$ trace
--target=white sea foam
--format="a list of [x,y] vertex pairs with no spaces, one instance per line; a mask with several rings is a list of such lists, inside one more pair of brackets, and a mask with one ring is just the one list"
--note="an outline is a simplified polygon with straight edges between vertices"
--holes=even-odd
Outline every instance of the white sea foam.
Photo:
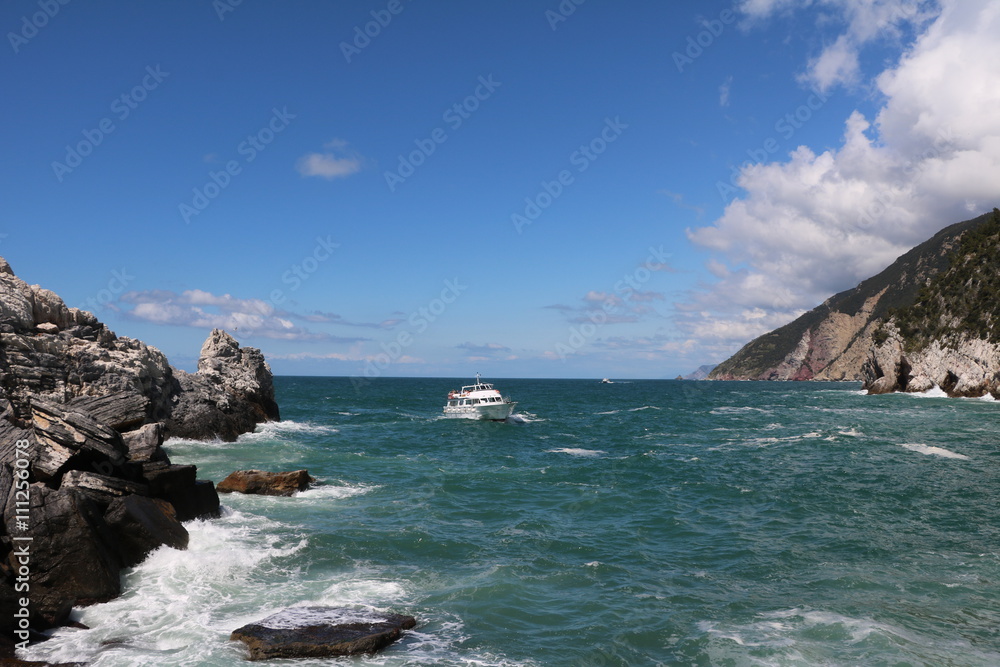
[[643,407],[633,408],[629,409],[629,412],[633,412],[647,410],[662,410],[662,408],[655,406],[648,406],[641,406]]
[[900,445],[900,446],[913,451],[928,455],[932,455],[947,458],[967,460],[970,457],[943,448],[924,444],[916,444],[909,443]]
[[542,422],[547,420],[538,417],[537,415],[527,412],[516,412],[506,419],[507,423],[529,423]]
[[592,450],[580,448],[560,448],[556,449],[545,450],[549,453],[563,453],[575,456],[588,457],[597,457],[603,454],[607,454],[607,452],[602,450]]
[[376,485],[352,484],[343,485],[341,484],[329,484],[319,483],[304,491],[299,492],[295,494],[296,498],[311,500],[316,499],[341,499],[353,497],[365,494],[380,487]]
[[909,394],[916,397],[939,398],[947,398],[948,396],[946,392],[936,385],[929,389],[923,392],[916,392]]
[[852,427],[852,428],[845,430],[841,430],[837,433],[844,436],[855,437],[861,437],[865,435],[861,432]]
[[246,439],[252,439],[262,437],[281,437],[285,435],[316,434],[334,434],[340,431],[336,427],[308,422],[299,422],[288,420],[284,421],[265,422],[258,425],[253,433],[244,434],[241,438]]

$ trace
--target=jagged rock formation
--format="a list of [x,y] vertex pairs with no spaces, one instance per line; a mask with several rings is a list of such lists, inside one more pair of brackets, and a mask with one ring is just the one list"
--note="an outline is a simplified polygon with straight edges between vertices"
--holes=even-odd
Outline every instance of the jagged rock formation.
[[191,374],[181,371],[174,371],[180,389],[176,403],[166,424],[169,434],[178,437],[198,438],[207,429],[224,440],[234,440],[239,434],[252,431],[257,423],[279,419],[279,410],[274,398],[272,374],[260,351],[254,348],[241,348],[235,338],[216,328],[202,346],[197,373]]
[[[232,439],[267,419],[279,419],[270,370],[258,349],[242,348],[226,333],[214,330],[204,345],[197,374],[187,374],[172,368],[160,351],[141,342],[115,335],[91,313],[68,307],[55,293],[17,279],[7,262],[0,257],[0,511],[0,633],[27,640],[28,630],[14,625],[22,597],[29,600],[30,627],[37,630],[61,623],[74,605],[107,600],[120,594],[120,569],[140,562],[151,550],[163,545],[186,549],[188,534],[180,522],[219,513],[219,500],[212,481],[198,480],[195,465],[172,465],[162,447],[165,436]],[[20,550],[30,540],[30,578],[18,579],[25,565]]]
[[993,218],[991,213],[978,218],[949,226],[927,241],[908,251],[882,272],[851,289],[840,293],[788,324],[751,341],[735,355],[717,366],[708,379],[729,380],[865,380],[867,375],[861,370],[869,359],[869,352],[882,322],[892,311],[913,303],[921,289],[929,280],[949,266],[949,254],[957,247],[966,232],[980,228]]

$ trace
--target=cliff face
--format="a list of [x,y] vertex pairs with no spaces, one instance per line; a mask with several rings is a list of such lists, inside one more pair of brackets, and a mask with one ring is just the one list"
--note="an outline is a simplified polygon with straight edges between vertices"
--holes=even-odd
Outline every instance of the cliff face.
[[881,323],[889,314],[914,302],[922,287],[932,278],[948,268],[950,253],[957,248],[966,232],[980,228],[992,219],[992,213],[945,228],[927,241],[908,251],[882,272],[851,289],[840,293],[788,324],[751,341],[735,355],[715,368],[708,379],[731,380],[866,380],[865,366]]
[[949,256],[948,266],[925,283],[912,303],[891,313],[884,324],[874,332],[875,341],[862,368],[863,381],[871,394],[895,391],[921,392],[936,386],[952,396],[976,397],[988,393],[1000,398],[1000,276],[996,273],[1000,262],[1000,210],[994,209],[986,223],[967,232]]
[[[202,349],[198,373],[190,374],[171,368],[162,352],[137,340],[116,336],[91,313],[68,307],[55,293],[17,278],[6,261],[0,258],[0,571],[0,637],[27,639],[28,630],[15,624],[22,599],[28,599],[31,628],[41,629],[63,622],[72,606],[110,599],[120,594],[120,569],[140,562],[148,552],[162,545],[185,549],[188,535],[181,522],[218,513],[219,500],[212,482],[198,480],[195,465],[173,465],[161,446],[167,436],[233,439],[263,421],[279,419],[270,370],[259,350],[241,347],[229,334],[213,330]],[[30,539],[30,580],[17,579],[23,567],[15,548]]]

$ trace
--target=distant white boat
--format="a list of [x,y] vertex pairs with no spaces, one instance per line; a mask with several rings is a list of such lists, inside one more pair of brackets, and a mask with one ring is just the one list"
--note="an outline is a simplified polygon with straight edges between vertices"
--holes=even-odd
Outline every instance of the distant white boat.
[[513,412],[516,405],[509,397],[504,397],[489,383],[483,383],[477,372],[475,384],[461,387],[461,390],[449,392],[447,402],[443,409],[446,417],[490,420],[501,421],[506,420]]
[[610,380],[611,379],[605,378],[600,381],[600,382],[606,384],[610,384],[614,383]]

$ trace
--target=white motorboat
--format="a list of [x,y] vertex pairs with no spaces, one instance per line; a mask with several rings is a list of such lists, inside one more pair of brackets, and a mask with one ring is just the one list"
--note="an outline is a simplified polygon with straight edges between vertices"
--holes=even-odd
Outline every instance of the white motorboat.
[[489,383],[483,383],[477,372],[475,384],[461,387],[461,390],[449,392],[447,402],[444,408],[444,415],[448,417],[502,421],[507,419],[513,412],[516,405],[509,397],[504,397]]
[[603,378],[600,382],[604,384],[611,384],[613,383],[610,379],[606,378]]

